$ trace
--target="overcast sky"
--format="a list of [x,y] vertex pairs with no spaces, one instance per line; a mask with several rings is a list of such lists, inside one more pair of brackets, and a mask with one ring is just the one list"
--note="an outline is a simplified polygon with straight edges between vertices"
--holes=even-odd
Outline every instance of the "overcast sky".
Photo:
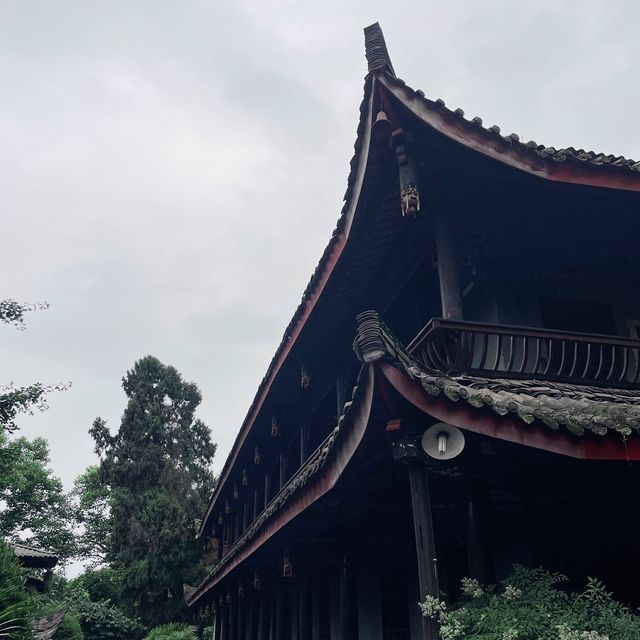
[[98,414],[116,429],[125,404],[120,378],[136,359],[151,353],[199,385],[204,397],[199,414],[220,446],[215,468],[220,469],[260,381],[336,222],[346,184],[366,69],[361,28],[380,20],[397,74],[411,86],[502,129],[548,145],[581,147],[640,158],[640,36],[640,4],[635,0],[566,0],[368,1],[67,0],[0,0],[0,182],[2,298],[50,302],[50,310],[29,314],[27,331],[0,329],[0,382],[73,381],[71,390],[51,396],[49,412],[20,420],[23,436],[45,435],[51,443],[53,467],[67,485],[95,459],[88,429]]

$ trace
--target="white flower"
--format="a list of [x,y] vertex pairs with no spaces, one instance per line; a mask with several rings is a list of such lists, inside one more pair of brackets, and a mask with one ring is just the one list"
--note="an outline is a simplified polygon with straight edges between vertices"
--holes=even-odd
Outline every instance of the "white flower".
[[517,588],[512,585],[508,584],[505,588],[503,595],[506,600],[512,601],[518,599],[523,595],[521,589]]
[[501,640],[517,640],[518,636],[518,631],[515,629],[511,628],[505,631],[504,631],[502,635]]
[[462,578],[461,582],[462,592],[463,595],[470,598],[478,598],[484,595],[484,591],[477,579],[471,578]]
[[558,630],[558,640],[609,640],[609,636],[599,634],[597,631],[581,631],[571,630],[566,624],[561,624],[556,627]]
[[446,604],[434,596],[427,595],[423,603],[418,603],[423,616],[431,618],[438,619],[446,612]]

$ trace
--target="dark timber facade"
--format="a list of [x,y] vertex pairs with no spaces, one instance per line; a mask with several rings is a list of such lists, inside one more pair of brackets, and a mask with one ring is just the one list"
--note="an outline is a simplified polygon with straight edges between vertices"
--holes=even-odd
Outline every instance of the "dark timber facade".
[[[437,637],[437,629],[420,617],[417,602],[429,593],[454,598],[464,575],[490,582],[504,577],[515,562],[561,571],[578,580],[595,574],[628,603],[640,604],[637,580],[640,558],[634,527],[639,520],[640,452],[640,277],[640,162],[576,149],[555,149],[506,135],[411,89],[395,75],[379,26],[365,29],[368,71],[344,207],[335,231],[249,409],[198,532],[215,559],[211,574],[187,595],[188,602],[214,621],[214,640],[399,640]],[[438,421],[462,429],[467,443],[459,456],[445,463],[428,457],[419,445],[423,431]]]

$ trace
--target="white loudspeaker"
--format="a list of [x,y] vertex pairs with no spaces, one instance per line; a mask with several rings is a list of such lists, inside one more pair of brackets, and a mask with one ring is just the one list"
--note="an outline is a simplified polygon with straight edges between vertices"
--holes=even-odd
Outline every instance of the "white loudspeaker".
[[423,449],[427,455],[435,459],[444,460],[449,460],[459,455],[465,447],[465,440],[463,432],[458,428],[452,425],[442,422],[438,422],[429,427],[422,436],[421,443]]

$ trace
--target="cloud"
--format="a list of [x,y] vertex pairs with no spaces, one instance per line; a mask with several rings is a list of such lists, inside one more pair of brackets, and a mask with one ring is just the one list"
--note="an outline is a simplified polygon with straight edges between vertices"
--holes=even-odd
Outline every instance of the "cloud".
[[51,442],[53,464],[67,485],[94,459],[87,430],[96,414],[117,425],[125,404],[119,380],[137,358],[150,353],[175,366],[203,389],[201,414],[219,444],[219,469],[339,213],[352,151],[364,74],[362,27],[380,19],[397,72],[410,84],[503,128],[557,146],[574,144],[640,157],[640,139],[633,108],[640,90],[631,80],[640,52],[635,30],[640,10],[631,0],[608,8],[595,1],[515,3],[504,0],[447,4],[432,2],[251,1],[224,3],[201,0],[91,3],[67,0],[54,3],[16,0],[3,3],[0,31],[0,171],[3,178],[3,297],[51,301],[51,310],[30,315],[26,333],[2,329],[3,380],[16,382],[74,380],[73,388],[52,398],[50,411],[21,421],[24,435],[44,434]]

